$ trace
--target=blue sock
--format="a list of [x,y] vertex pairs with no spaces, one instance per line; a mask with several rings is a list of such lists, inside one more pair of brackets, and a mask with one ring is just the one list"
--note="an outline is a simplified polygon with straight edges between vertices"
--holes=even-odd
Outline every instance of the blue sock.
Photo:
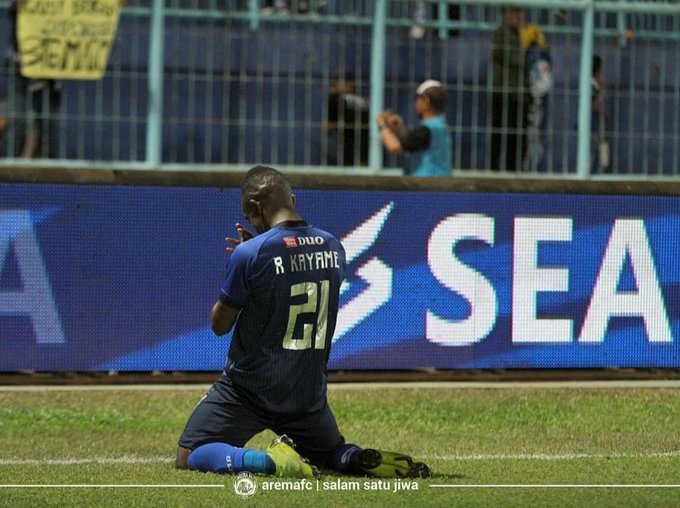
[[275,465],[264,451],[247,448],[240,448],[224,443],[209,443],[198,447],[191,452],[188,458],[188,463],[189,469],[206,472],[225,473],[237,473],[246,470],[255,473],[269,473],[275,471]]
[[346,443],[335,449],[328,462],[328,466],[332,469],[344,473],[350,473],[356,471],[356,461],[359,454],[363,449],[356,444]]
[[251,449],[247,449],[243,457],[243,465],[245,470],[256,473],[261,473],[274,474],[276,470],[276,467],[273,461],[269,456],[266,451],[263,451]]

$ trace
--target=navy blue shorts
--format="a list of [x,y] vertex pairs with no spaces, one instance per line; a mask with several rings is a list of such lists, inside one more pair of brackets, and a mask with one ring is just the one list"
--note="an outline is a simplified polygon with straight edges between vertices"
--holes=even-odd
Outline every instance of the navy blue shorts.
[[266,429],[271,430],[278,435],[285,434],[293,440],[299,453],[314,464],[324,466],[333,451],[345,442],[344,438],[340,433],[332,411],[328,405],[319,411],[301,416],[284,418],[266,414],[248,407],[242,401],[231,385],[220,380],[213,385],[197,405],[191,415],[179,440],[179,446],[192,450],[207,443],[222,442],[241,448],[255,435]]

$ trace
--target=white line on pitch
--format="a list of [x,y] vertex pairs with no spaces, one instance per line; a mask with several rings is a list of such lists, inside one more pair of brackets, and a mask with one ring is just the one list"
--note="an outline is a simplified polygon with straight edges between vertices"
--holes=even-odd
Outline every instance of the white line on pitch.
[[[462,461],[467,460],[565,460],[588,459],[619,458],[649,458],[680,457],[680,450],[673,451],[642,453],[573,454],[501,454],[447,455],[426,455],[418,457],[426,460]],[[121,457],[102,457],[55,459],[0,459],[0,466],[15,465],[70,465],[93,464],[145,464],[170,463],[175,460],[170,457],[145,457],[123,456]]]
[[578,454],[484,454],[462,455],[442,455],[418,456],[418,458],[436,460],[540,460],[564,460],[587,459],[620,458],[647,458],[670,457],[680,457],[680,450],[674,451],[657,452],[641,453],[617,453],[595,454],[582,453]]
[[10,385],[0,386],[0,392],[33,392],[56,391],[62,392],[77,391],[205,391],[211,386],[204,384],[139,384],[129,385],[103,384],[101,385]]
[[219,484],[0,484],[0,488],[225,488],[225,485]]
[[680,380],[597,380],[593,381],[490,381],[486,382],[472,381],[468,382],[462,381],[440,381],[406,382],[330,383],[328,386],[330,390],[379,388],[386,389],[404,388],[409,389],[420,389],[424,388],[435,389],[553,389],[614,388],[680,388]]
[[[378,389],[393,389],[397,388],[412,389],[565,389],[604,388],[680,388],[680,379],[672,380],[607,380],[585,381],[494,381],[484,382],[472,381],[468,382],[460,381],[388,382],[368,382],[328,383],[329,390]],[[56,391],[206,391],[210,385],[204,384],[135,384],[129,385],[109,384],[95,385],[8,385],[0,386],[0,392],[33,392]]]
[[169,457],[145,457],[123,456],[121,457],[100,457],[82,458],[60,459],[0,459],[0,466],[5,465],[70,465],[93,464],[145,464],[168,463],[175,461]]
[[577,488],[581,489],[596,488],[621,488],[625,489],[632,488],[658,488],[669,489],[680,488],[680,484],[485,484],[441,484],[439,485],[429,485],[430,488],[498,488],[523,489],[535,489],[539,488],[558,489],[556,488],[564,489]]

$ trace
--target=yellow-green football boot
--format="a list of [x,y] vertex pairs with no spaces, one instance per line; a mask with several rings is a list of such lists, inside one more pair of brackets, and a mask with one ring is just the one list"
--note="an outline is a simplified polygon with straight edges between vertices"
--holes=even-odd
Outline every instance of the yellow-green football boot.
[[317,468],[311,465],[295,451],[293,441],[285,435],[281,435],[272,441],[267,449],[267,453],[276,466],[275,475],[281,477],[314,479],[320,476]]
[[424,463],[414,461],[409,455],[373,449],[364,449],[360,453],[357,459],[357,463],[360,470],[366,474],[381,478],[423,478],[430,477],[432,473],[428,466]]

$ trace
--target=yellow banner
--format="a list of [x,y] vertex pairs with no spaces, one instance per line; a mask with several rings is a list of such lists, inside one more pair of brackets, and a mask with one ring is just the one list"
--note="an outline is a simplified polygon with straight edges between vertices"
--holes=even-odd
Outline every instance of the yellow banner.
[[100,79],[103,75],[107,65],[110,48],[116,33],[119,15],[119,0],[20,0],[19,5],[17,28],[22,73],[25,77],[36,78],[67,79]]

